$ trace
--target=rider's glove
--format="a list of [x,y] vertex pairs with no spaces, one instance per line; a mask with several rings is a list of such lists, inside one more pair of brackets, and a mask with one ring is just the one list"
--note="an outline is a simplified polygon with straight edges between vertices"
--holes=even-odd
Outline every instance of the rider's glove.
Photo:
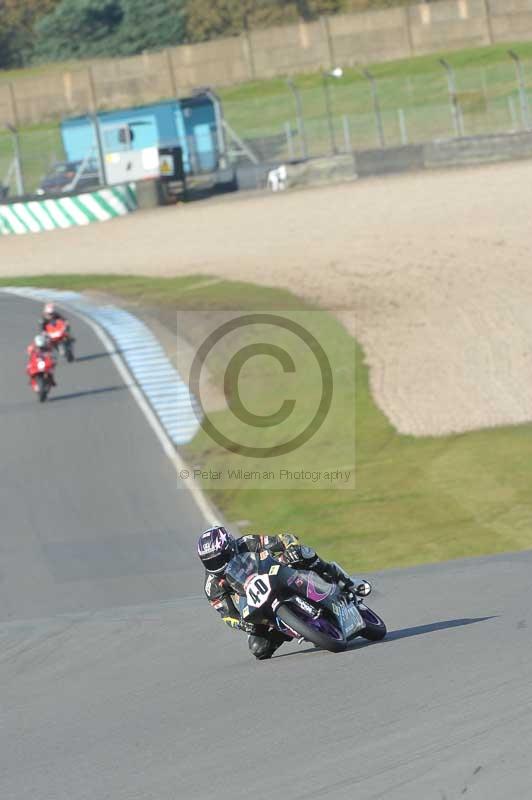
[[282,555],[282,560],[287,564],[296,564],[302,560],[301,548],[297,545],[292,545],[286,549]]
[[224,623],[225,623],[230,627],[234,629],[240,629],[241,627],[241,621],[237,618],[232,617],[228,616],[226,616],[222,618]]
[[279,534],[278,538],[282,543],[286,550],[293,547],[298,547],[300,543],[298,539],[295,535],[287,533]]
[[287,564],[294,564],[302,560],[301,547],[298,538],[291,534],[286,533],[279,535],[279,539],[283,546],[282,561]]
[[249,634],[252,634],[256,632],[256,629],[254,624],[241,619],[236,618],[228,616],[222,618],[225,623],[230,627],[237,630],[241,630]]

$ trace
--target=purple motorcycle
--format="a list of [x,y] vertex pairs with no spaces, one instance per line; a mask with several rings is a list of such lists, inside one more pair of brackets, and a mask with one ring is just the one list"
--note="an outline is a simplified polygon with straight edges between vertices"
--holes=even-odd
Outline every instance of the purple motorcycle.
[[[362,598],[344,592],[336,585],[327,582],[311,571],[298,570],[284,565],[270,556],[265,550],[258,553],[246,553],[237,555],[230,561],[225,574],[226,579],[239,598],[240,612],[243,620],[271,627],[292,638],[307,641],[321,648],[334,652],[340,652],[346,649],[355,637],[360,636],[372,641],[381,640],[386,634],[386,626],[380,617],[365,605]],[[371,588],[368,583],[364,583],[365,594],[370,594]]]

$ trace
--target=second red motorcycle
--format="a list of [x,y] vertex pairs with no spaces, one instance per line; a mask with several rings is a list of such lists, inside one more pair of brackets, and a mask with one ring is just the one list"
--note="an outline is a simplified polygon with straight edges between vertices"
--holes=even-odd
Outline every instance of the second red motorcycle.
[[60,318],[50,320],[45,326],[44,331],[53,347],[59,351],[63,355],[70,364],[75,359],[73,346],[74,340],[70,332],[70,324],[65,320]]

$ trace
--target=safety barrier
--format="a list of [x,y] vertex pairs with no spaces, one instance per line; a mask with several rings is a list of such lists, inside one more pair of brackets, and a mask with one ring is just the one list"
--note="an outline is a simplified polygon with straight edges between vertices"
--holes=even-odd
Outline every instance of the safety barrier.
[[[271,169],[267,176],[266,185],[274,191],[324,183],[336,183],[366,177],[440,168],[464,166],[532,158],[532,132],[528,132],[507,133],[442,140],[421,144],[353,151],[353,153],[314,159],[304,162],[290,162]],[[264,185],[263,176],[257,172],[255,177],[257,187]]]
[[0,235],[35,233],[78,226],[84,226],[94,222],[101,222],[128,214],[138,208],[135,184],[128,184],[70,196],[4,204],[0,204]]

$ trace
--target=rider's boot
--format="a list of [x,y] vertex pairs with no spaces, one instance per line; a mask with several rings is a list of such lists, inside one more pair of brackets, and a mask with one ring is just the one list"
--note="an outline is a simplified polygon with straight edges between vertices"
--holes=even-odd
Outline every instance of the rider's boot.
[[274,653],[283,642],[274,643],[268,638],[263,636],[249,635],[248,638],[248,645],[250,650],[257,660],[265,660],[271,658]]
[[277,631],[269,631],[265,635],[251,634],[248,637],[248,646],[254,656],[259,660],[265,660],[271,658],[277,649],[285,642],[291,640],[291,637],[288,637]]
[[353,596],[351,597],[363,598],[367,597],[371,592],[372,588],[370,583],[366,580],[358,581],[351,581],[347,586],[345,581],[343,586],[341,587],[343,591],[347,594]]
[[353,589],[354,593],[359,597],[366,597],[370,594],[372,590],[372,585],[365,579],[355,584]]

